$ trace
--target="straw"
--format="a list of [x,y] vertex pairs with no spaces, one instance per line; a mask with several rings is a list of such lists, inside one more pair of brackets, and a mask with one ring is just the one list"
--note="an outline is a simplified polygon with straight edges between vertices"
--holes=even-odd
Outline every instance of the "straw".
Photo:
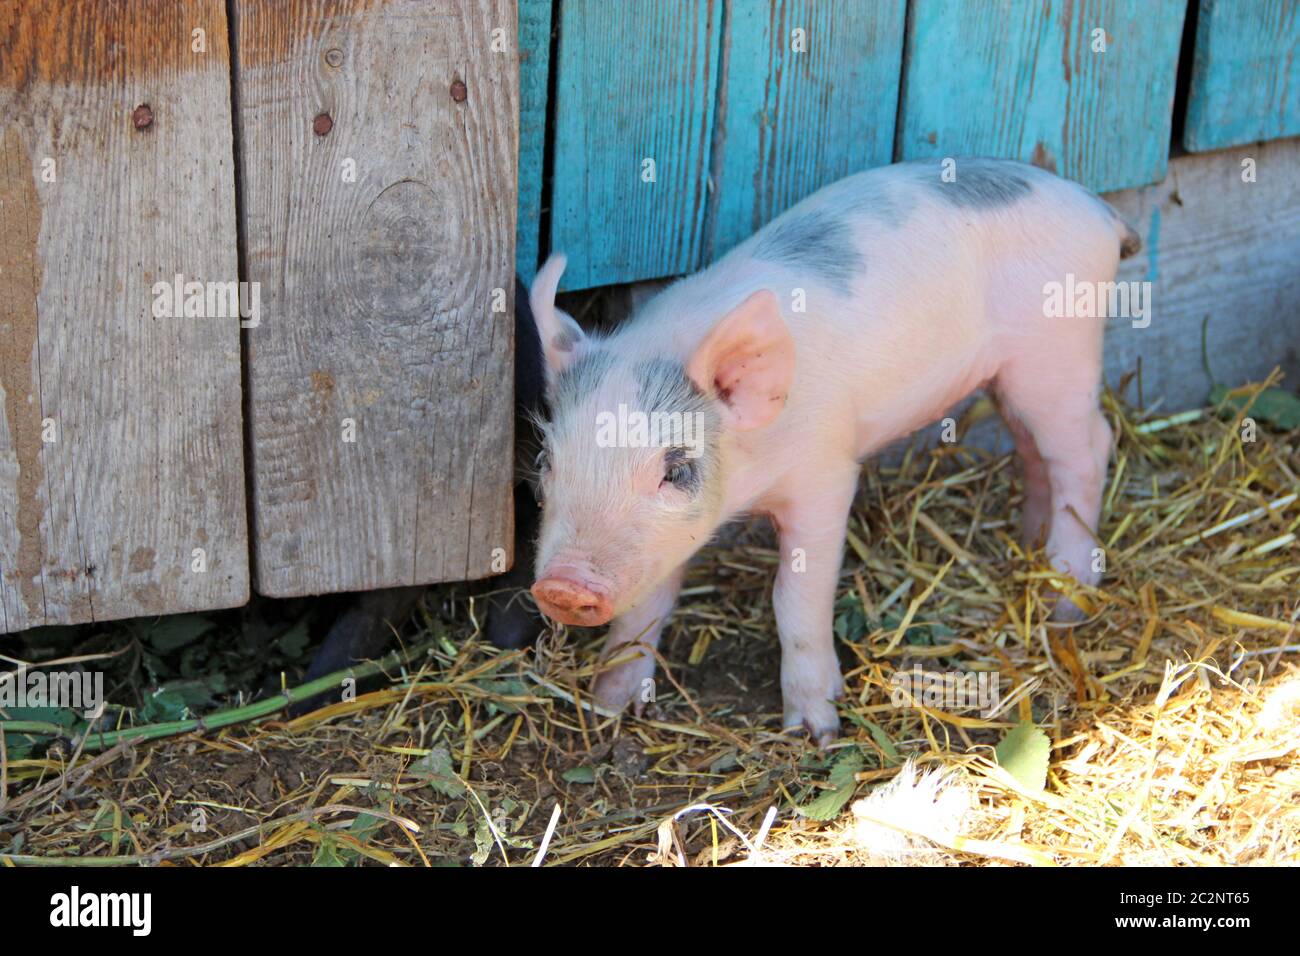
[[[1069,629],[1047,620],[1049,594],[1061,582],[1041,552],[1024,550],[1016,537],[1021,493],[1012,458],[963,447],[910,448],[897,463],[864,468],[835,612],[845,681],[841,738],[824,753],[781,731],[779,649],[769,600],[778,555],[767,523],[756,520],[700,553],[662,645],[657,698],[640,716],[604,714],[587,696],[602,635],[579,630],[546,635],[535,649],[503,654],[482,641],[465,587],[432,589],[401,635],[410,652],[355,669],[380,678],[381,687],[289,721],[281,713],[287,703],[338,687],[340,674],[239,708],[164,725],[100,728],[21,761],[0,748],[0,864],[369,865],[839,865],[882,861],[855,837],[850,802],[892,779],[908,757],[959,776],[979,802],[958,835],[917,824],[912,837],[930,843],[929,861],[964,865],[1275,864],[1300,862],[1300,449],[1300,433],[1258,428],[1255,443],[1241,442],[1240,412],[1226,418],[1207,410],[1149,419],[1108,393],[1103,407],[1117,434],[1099,534],[1108,561],[1103,585],[1076,594],[1091,610],[1089,622]],[[962,674],[997,674],[1001,682],[993,708],[962,709],[895,692],[897,674],[937,673],[950,689]],[[1049,740],[1045,784],[1037,791],[997,762],[993,750],[1015,724],[1028,718]],[[63,728],[27,721],[6,729],[59,735]]]

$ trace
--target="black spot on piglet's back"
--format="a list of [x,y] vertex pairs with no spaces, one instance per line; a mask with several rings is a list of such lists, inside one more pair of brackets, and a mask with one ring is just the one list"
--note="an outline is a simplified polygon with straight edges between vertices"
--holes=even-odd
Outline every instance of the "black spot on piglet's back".
[[944,179],[944,166],[936,160],[919,161],[915,165],[921,181],[937,196],[952,205],[961,208],[987,210],[1010,205],[1029,195],[1033,189],[1027,168],[1012,162],[973,158],[967,159],[957,158],[951,168],[953,179]]
[[753,253],[756,259],[780,263],[809,273],[821,279],[842,293],[848,293],[851,280],[864,269],[863,259],[854,242],[852,231],[846,223],[827,211],[799,211],[779,218],[759,232]]

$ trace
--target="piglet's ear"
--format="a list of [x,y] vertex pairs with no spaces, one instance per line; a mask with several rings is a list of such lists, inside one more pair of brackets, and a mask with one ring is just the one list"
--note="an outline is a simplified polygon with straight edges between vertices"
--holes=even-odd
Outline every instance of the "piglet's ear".
[[769,290],[759,290],[723,317],[704,339],[687,365],[687,375],[703,392],[716,393],[726,408],[726,415],[732,427],[743,430],[758,428],[771,422],[784,407],[793,378],[795,363],[794,343],[782,317],[776,296]]
[[529,304],[534,317],[549,378],[553,379],[565,370],[577,356],[587,341],[580,326],[566,313],[555,307],[554,301],[559,282],[567,263],[563,254],[553,254],[536,274],[529,296]]

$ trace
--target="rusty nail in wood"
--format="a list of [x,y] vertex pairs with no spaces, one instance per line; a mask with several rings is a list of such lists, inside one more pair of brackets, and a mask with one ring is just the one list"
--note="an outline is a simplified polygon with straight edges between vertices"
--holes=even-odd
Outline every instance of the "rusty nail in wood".
[[136,129],[143,129],[149,127],[153,121],[153,114],[150,106],[147,102],[136,107],[132,115],[132,121]]
[[331,130],[333,125],[333,121],[329,114],[324,112],[315,117],[313,124],[313,130],[319,136],[327,135]]
[[465,83],[458,79],[453,81],[450,87],[450,94],[453,100],[458,103],[464,102],[467,96],[467,89]]
[[344,57],[343,51],[338,48],[332,48],[325,52],[325,62],[332,67],[338,67],[342,64]]

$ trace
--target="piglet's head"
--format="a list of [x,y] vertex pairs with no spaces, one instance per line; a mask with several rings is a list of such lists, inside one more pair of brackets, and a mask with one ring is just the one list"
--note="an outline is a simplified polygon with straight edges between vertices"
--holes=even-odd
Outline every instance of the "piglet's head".
[[635,606],[711,537],[723,519],[729,451],[734,433],[766,426],[781,412],[793,376],[794,346],[772,292],[756,291],[716,321],[684,362],[672,352],[669,328],[660,340],[651,335],[615,335],[607,339],[585,334],[573,319],[554,306],[554,296],[565,262],[554,255],[539,272],[529,297],[545,361],[550,420],[542,423],[543,447],[536,470],[543,509],[533,593],[543,614],[566,624],[597,626]]

